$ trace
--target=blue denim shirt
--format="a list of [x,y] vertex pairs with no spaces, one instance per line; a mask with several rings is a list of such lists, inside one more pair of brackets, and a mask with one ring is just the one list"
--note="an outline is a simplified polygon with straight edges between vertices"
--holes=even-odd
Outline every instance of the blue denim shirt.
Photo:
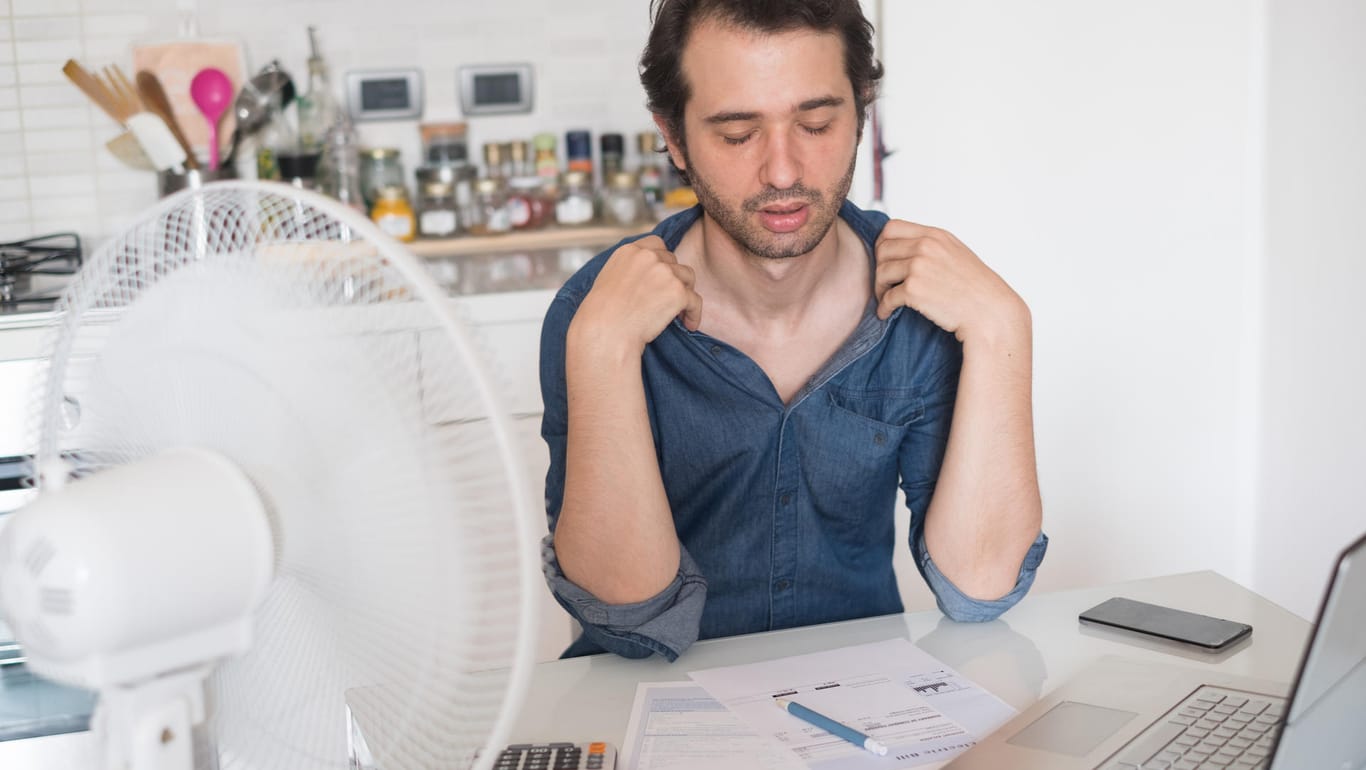
[[[945,615],[956,620],[990,621],[1024,597],[1047,547],[1042,533],[1024,558],[1014,589],[997,601],[978,601],[964,595],[936,569],[923,543],[923,520],[944,458],[961,362],[961,344],[915,311],[901,308],[885,321],[877,319],[871,300],[856,330],[789,403],[784,404],[762,368],[728,343],[674,322],[646,347],[641,362],[647,407],[663,481],[682,548],[680,570],[671,585],[652,598],[635,604],[610,606],[564,577],[556,561],[552,534],[543,541],[543,569],[556,600],[583,626],[583,635],[565,651],[565,656],[611,651],[632,658],[657,653],[672,661],[695,640],[899,612],[903,610],[892,566],[896,487],[900,483],[912,515],[910,545],[914,561]],[[548,310],[542,332],[540,377],[545,409],[541,431],[551,453],[545,498],[550,529],[554,531],[563,497],[567,425],[565,342],[568,325],[615,246],[592,259],[561,288]],[[839,214],[866,243],[870,259],[887,216],[844,203]],[[662,221],[653,231],[672,251],[702,212],[696,207]]]

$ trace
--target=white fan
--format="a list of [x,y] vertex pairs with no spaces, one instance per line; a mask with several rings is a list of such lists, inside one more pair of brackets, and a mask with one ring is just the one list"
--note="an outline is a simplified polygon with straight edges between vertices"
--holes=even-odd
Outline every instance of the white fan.
[[279,184],[223,183],[171,197],[96,252],[67,293],[36,410],[39,495],[12,518],[0,539],[0,608],[40,676],[100,691],[92,727],[103,736],[107,770],[344,768],[367,759],[382,769],[490,767],[502,747],[527,687],[536,632],[537,526],[508,427],[469,331],[419,263],[362,217],[320,196]]

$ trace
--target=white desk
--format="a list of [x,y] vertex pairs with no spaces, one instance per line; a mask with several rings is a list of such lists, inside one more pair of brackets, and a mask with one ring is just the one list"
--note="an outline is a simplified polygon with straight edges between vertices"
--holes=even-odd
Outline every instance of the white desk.
[[[605,740],[621,746],[638,682],[686,680],[688,670],[749,662],[898,637],[909,639],[1021,711],[1098,656],[1109,654],[1170,661],[1177,654],[1190,666],[1213,666],[1225,671],[1289,682],[1293,678],[1310,626],[1306,621],[1214,573],[1200,572],[1069,591],[1032,594],[999,620],[988,624],[954,624],[935,610],[699,642],[672,665],[658,658],[631,660],[602,655],[538,664],[526,702],[510,737],[512,742]],[[1216,656],[1140,641],[1110,632],[1079,627],[1076,615],[1114,594],[1246,622],[1255,626],[1251,640]],[[0,767],[86,770],[91,766],[89,733],[0,743]]]
[[[672,665],[657,657],[637,661],[602,655],[539,664],[533,676],[527,701],[513,730],[512,742],[605,740],[622,746],[637,682],[688,680],[687,671],[743,663],[899,637],[907,638],[1021,711],[1100,656],[1111,654],[1143,659],[1157,659],[1287,682],[1293,679],[1311,624],[1213,572],[1199,572],[1061,592],[1032,594],[998,620],[988,624],[957,624],[934,610],[698,642]],[[1143,641],[1121,634],[1079,626],[1076,615],[1115,594],[1249,623],[1255,628],[1251,639],[1217,656]]]

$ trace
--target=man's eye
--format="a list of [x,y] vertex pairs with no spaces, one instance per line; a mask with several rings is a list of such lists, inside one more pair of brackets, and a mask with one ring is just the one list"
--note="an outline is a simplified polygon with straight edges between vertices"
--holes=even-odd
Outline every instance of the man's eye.
[[753,133],[749,133],[739,136],[733,136],[723,135],[723,138],[726,143],[732,145],[741,145],[747,142],[751,137]]
[[830,129],[830,124],[828,123],[817,126],[802,125],[803,130],[812,135],[820,135],[825,133]]

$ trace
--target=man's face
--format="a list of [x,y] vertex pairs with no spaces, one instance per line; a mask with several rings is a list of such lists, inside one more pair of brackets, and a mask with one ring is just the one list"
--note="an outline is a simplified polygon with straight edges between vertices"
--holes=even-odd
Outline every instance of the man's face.
[[682,70],[692,92],[683,117],[687,149],[668,139],[674,161],[688,172],[703,209],[736,243],[755,256],[776,260],[809,253],[828,232],[851,185],[858,139],[858,122],[851,85],[845,74],[842,41],[834,34],[803,30],[772,34],[755,33],[708,21],[693,30],[682,57]]

